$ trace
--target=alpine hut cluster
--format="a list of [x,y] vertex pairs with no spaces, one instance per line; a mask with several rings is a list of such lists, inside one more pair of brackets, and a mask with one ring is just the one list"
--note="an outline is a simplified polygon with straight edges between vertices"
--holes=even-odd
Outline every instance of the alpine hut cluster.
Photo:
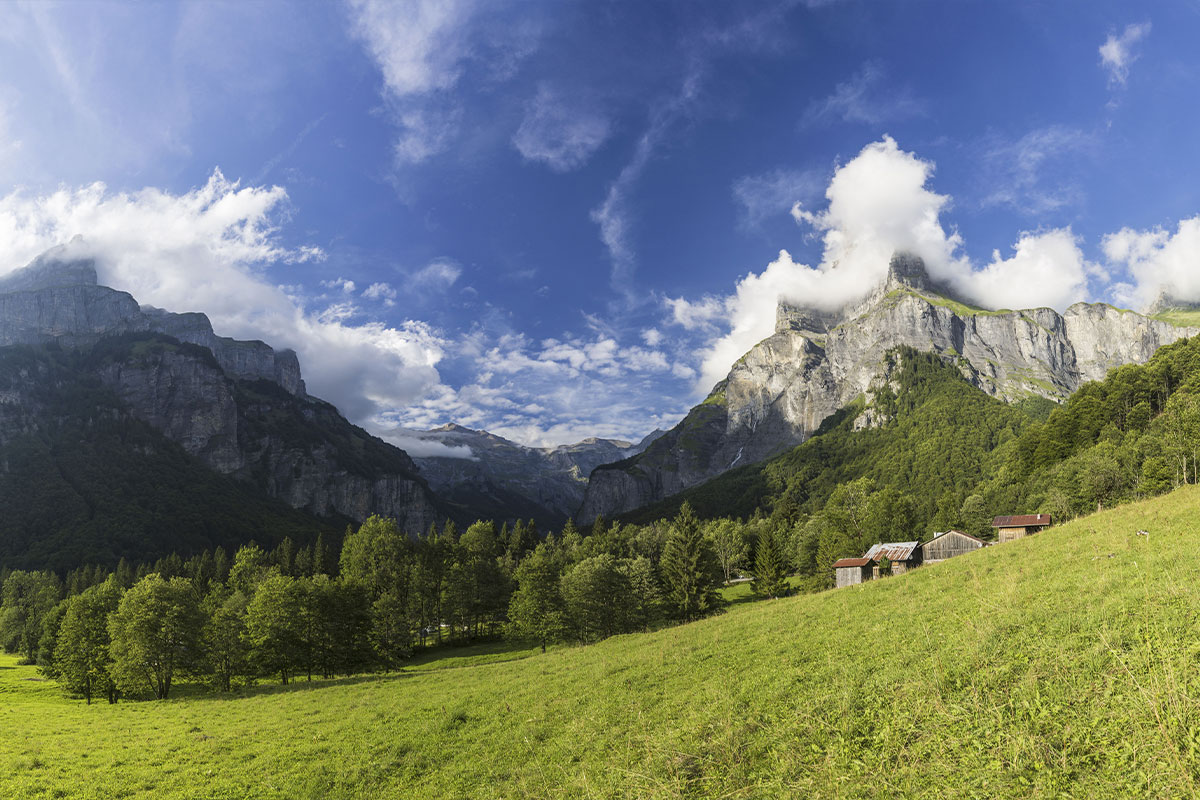
[[[930,540],[923,543],[916,542],[882,543],[874,545],[861,557],[840,559],[832,565],[835,573],[836,588],[858,584],[878,578],[885,574],[900,575],[923,564],[936,563],[986,547],[989,543],[960,531],[951,530],[935,534]],[[995,517],[991,526],[996,529],[996,543],[1004,543],[1036,533],[1051,525],[1051,515],[1038,514]]]

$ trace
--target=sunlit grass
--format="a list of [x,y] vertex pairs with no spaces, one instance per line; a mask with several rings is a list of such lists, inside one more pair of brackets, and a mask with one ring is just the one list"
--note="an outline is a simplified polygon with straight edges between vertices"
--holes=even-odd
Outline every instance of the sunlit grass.
[[1171,495],[1082,519],[1030,538],[859,587],[772,601],[736,603],[722,616],[658,632],[618,637],[592,646],[537,650],[484,646],[417,663],[398,674],[262,688],[234,698],[195,696],[169,701],[84,706],[8,658],[0,663],[0,797],[463,797],[839,797],[1119,798],[1195,796],[1200,765],[1200,488],[1188,487]]

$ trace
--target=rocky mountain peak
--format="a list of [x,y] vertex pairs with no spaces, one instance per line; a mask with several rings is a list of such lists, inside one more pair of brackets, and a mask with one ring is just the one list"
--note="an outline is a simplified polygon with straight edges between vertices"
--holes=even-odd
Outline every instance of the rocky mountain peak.
[[899,251],[893,254],[889,263],[887,278],[885,282],[885,291],[904,288],[910,289],[924,293],[941,293],[939,288],[929,276],[925,263],[921,257],[911,253]]
[[0,294],[27,291],[34,291],[83,285],[96,287],[98,280],[94,259],[75,255],[79,240],[77,236],[71,243],[53,248],[40,255],[27,265],[0,279]]

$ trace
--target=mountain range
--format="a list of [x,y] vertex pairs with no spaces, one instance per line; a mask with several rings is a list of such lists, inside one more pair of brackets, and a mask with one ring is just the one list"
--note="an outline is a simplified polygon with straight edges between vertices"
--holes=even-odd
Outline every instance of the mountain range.
[[731,469],[764,461],[808,440],[827,420],[854,407],[854,429],[878,425],[876,397],[891,390],[890,359],[899,347],[936,355],[980,391],[1009,403],[1033,396],[1061,400],[1116,366],[1146,362],[1160,346],[1200,332],[1193,312],[1174,303],[1144,315],[1103,304],[1075,304],[1061,314],[1049,308],[992,311],[968,305],[931,281],[920,258],[897,253],[884,280],[859,301],[835,311],[780,304],[774,333],[747,352],[706,398],[669,432],[656,431],[639,442],[592,438],[559,447],[531,448],[489,433],[451,424],[427,431],[396,431],[401,440],[443,445],[447,454],[416,457],[348,422],[332,405],[308,394],[295,352],[218,336],[204,313],[176,313],[141,305],[129,294],[99,284],[95,263],[60,246],[0,280],[0,561],[12,564],[98,562],[256,540],[305,539],[381,513],[414,535],[446,519],[533,519],[542,530],[632,511],[701,485]]

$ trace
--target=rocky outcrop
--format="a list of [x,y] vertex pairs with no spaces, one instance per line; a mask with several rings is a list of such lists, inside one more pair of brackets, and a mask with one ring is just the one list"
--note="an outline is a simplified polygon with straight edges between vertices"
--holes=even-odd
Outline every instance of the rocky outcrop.
[[[403,451],[372,436],[345,420],[332,405],[307,395],[295,353],[276,350],[260,341],[247,342],[216,336],[207,317],[200,313],[177,314],[139,305],[129,294],[98,285],[94,263],[62,257],[59,248],[0,281],[0,346],[55,344],[79,352],[77,381],[97,381],[116,396],[122,409],[167,437],[214,471],[245,481],[294,507],[321,516],[339,516],[359,521],[375,513],[393,517],[410,533],[419,533],[444,515],[416,466]],[[37,416],[35,391],[1,399],[0,428],[27,433],[52,422]],[[37,376],[30,374],[26,383],[36,390]]]
[[775,332],[743,356],[705,402],[641,456],[598,468],[591,476],[579,521],[622,513],[703,482],[734,467],[762,460],[807,440],[823,420],[861,395],[868,394],[883,370],[886,353],[900,346],[937,353],[958,366],[966,379],[989,394],[1011,402],[1034,394],[1061,400],[1087,381],[1101,379],[1111,367],[1147,361],[1159,347],[1200,331],[1103,304],[1075,304],[1062,314],[1048,308],[993,312],[955,301],[930,281],[919,258],[898,254],[892,261],[887,279],[864,300],[835,314],[791,306],[780,306]]
[[556,528],[580,509],[589,474],[598,466],[641,453],[660,431],[635,444],[619,440],[589,438],[577,443],[550,448],[527,447],[487,432],[450,424],[428,431],[403,431],[404,436],[467,450],[469,457],[416,457],[415,462],[436,493],[459,506],[463,518],[534,519],[543,529]]
[[0,280],[0,345],[54,343],[77,350],[91,347],[103,338],[137,332],[158,332],[208,349],[227,374],[238,379],[274,381],[294,395],[302,396],[305,391],[296,354],[290,350],[277,351],[261,341],[242,341],[216,336],[206,315],[197,312],[178,314],[139,304],[130,294],[99,285],[94,260],[69,256],[73,247],[63,246],[46,252],[28,265]]

